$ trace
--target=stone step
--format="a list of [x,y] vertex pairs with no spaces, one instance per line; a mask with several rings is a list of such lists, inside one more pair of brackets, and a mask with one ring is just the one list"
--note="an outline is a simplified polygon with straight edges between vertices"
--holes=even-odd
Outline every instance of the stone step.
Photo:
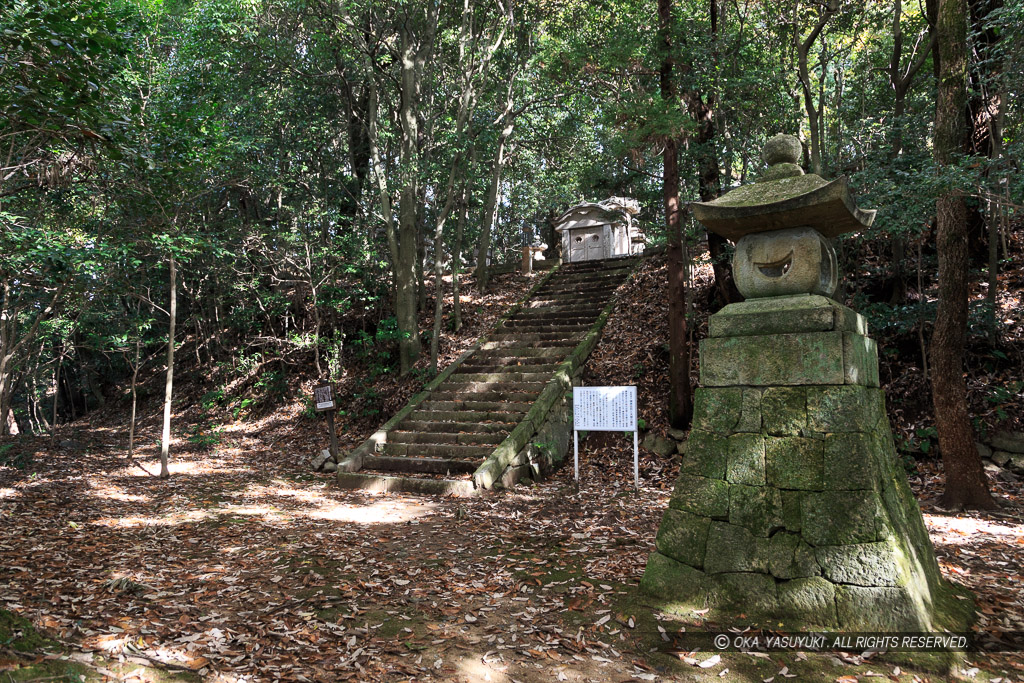
[[557,332],[535,332],[531,333],[515,331],[502,333],[500,332],[489,335],[488,339],[492,341],[512,340],[527,341],[556,341],[571,340],[582,334],[582,332],[569,333]]
[[481,401],[510,401],[516,403],[531,403],[539,397],[540,391],[526,392],[510,392],[497,390],[475,392],[453,391],[435,391],[430,394],[431,400],[444,401],[476,400]]
[[503,333],[502,330],[506,330],[510,334],[562,334],[567,338],[586,332],[592,324],[559,325],[527,324],[525,320],[523,325],[518,325],[514,327],[508,326],[498,329],[498,334]]
[[591,321],[581,319],[574,321],[555,320],[517,319],[513,318],[508,320],[495,330],[499,333],[512,331],[528,333],[533,332],[543,332],[547,333],[562,332],[574,333],[589,328]]
[[[560,311],[546,312],[538,308],[536,313],[512,317],[509,321],[520,325],[537,326],[590,327],[598,317],[598,313],[575,313],[571,311]],[[496,331],[501,332],[501,327]]]
[[568,283],[599,283],[617,280],[624,280],[628,275],[631,269],[615,269],[611,270],[571,272],[561,273],[549,279],[543,286],[547,286]]
[[586,271],[561,271],[550,279],[545,284],[567,282],[587,282],[596,281],[598,282],[611,279],[625,279],[631,271],[631,268],[617,268],[613,269],[606,269]]
[[477,489],[471,479],[457,480],[408,477],[342,472],[337,473],[337,484],[341,489],[360,490],[382,493],[412,493],[443,496],[472,497],[481,495],[485,489]]
[[486,359],[482,358],[475,361],[471,357],[459,368],[468,372],[508,372],[543,373],[550,374],[558,369],[559,363],[551,363],[549,359],[539,358],[520,358]]
[[419,404],[423,409],[429,411],[467,411],[471,412],[492,411],[506,411],[521,414],[528,412],[532,404],[528,402],[518,403],[503,401],[479,401],[471,399],[451,401],[439,401],[427,400]]
[[420,421],[407,419],[398,424],[399,429],[417,432],[448,433],[477,432],[475,433],[501,435],[502,439],[515,428],[516,423],[486,422],[440,422]]
[[530,299],[531,308],[537,308],[541,305],[554,306],[573,306],[579,308],[585,307],[589,309],[600,308],[606,303],[607,297],[603,295],[592,295],[588,293],[567,292],[542,295],[538,295]]
[[503,392],[540,393],[549,378],[546,374],[543,379],[536,381],[504,381],[485,382],[471,381],[463,382],[453,381],[454,375],[435,389],[444,392],[454,392],[464,394],[499,391]]
[[527,372],[503,369],[497,372],[480,372],[470,371],[462,372],[460,367],[460,372],[456,372],[449,377],[448,381],[459,383],[470,382],[474,383],[515,382],[545,382],[549,379],[550,373],[540,372]]
[[496,347],[492,349],[480,349],[471,357],[481,360],[502,359],[541,359],[553,362],[560,361],[570,352],[564,348],[552,348],[534,347],[520,348]]
[[384,454],[391,456],[402,456],[448,458],[454,458],[468,460],[477,460],[481,461],[494,451],[494,446],[477,446],[445,444],[441,445],[392,443],[388,442],[384,446]]
[[640,260],[640,256],[624,256],[606,259],[585,261],[564,264],[559,272],[580,272],[592,270],[602,270],[624,268],[631,268]]
[[430,410],[424,409],[412,411],[409,415],[410,421],[463,423],[468,421],[518,424],[525,415],[525,412],[500,411],[443,410]]
[[548,303],[541,304],[531,300],[528,305],[516,313],[512,318],[518,318],[529,315],[545,315],[556,314],[587,315],[598,316],[606,304],[602,302],[590,302],[586,304],[580,304],[561,306]]
[[363,470],[384,471],[410,473],[424,473],[449,475],[472,474],[478,468],[482,461],[478,460],[466,460],[447,458],[417,457],[405,456],[386,456],[369,456],[363,459]]
[[610,294],[623,284],[621,280],[617,278],[610,278],[604,281],[588,283],[557,283],[553,284],[549,283],[534,293],[534,296],[543,296],[548,294],[552,294],[570,292],[603,292],[606,294]]
[[489,433],[469,432],[465,433],[449,432],[422,432],[414,431],[395,430],[388,432],[387,443],[406,444],[444,444],[467,445],[490,445],[497,446],[508,436],[503,433]]
[[542,348],[546,349],[563,348],[567,349],[575,347],[578,342],[571,340],[558,341],[554,340],[548,341],[522,341],[512,339],[508,340],[498,340],[486,342],[480,346],[481,350],[496,350],[503,349],[507,350],[512,349],[516,350],[534,348]]

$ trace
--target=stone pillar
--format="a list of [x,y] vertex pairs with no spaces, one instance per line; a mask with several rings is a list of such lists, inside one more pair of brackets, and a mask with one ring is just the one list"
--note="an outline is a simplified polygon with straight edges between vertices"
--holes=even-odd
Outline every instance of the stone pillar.
[[806,294],[753,300],[728,306],[710,319],[710,336],[701,343],[701,387],[696,392],[694,421],[680,473],[640,587],[646,592],[664,600],[724,608],[793,628],[820,627],[860,630],[912,631],[963,627],[972,602],[954,599],[954,588],[942,579],[922,518],[895,451],[878,378],[877,352],[862,316],[824,296]]

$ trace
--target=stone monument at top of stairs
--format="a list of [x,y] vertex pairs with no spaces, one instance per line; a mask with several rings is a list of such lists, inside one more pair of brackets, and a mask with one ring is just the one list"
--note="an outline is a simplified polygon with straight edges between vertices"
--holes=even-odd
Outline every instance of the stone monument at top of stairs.
[[971,601],[953,599],[955,589],[942,579],[922,517],[895,451],[879,381],[876,343],[868,337],[864,317],[831,299],[837,285],[837,262],[830,238],[870,226],[876,212],[857,209],[844,178],[829,182],[798,167],[801,146],[796,137],[780,135],[768,142],[763,155],[770,167],[759,182],[739,188],[714,201],[694,205],[694,216],[711,230],[735,242],[734,279],[747,301],[730,305],[710,318],[709,335],[700,345],[700,388],[696,391],[694,420],[681,470],[640,587],[661,599],[719,607],[793,627],[819,627],[859,630],[918,631],[962,626]]

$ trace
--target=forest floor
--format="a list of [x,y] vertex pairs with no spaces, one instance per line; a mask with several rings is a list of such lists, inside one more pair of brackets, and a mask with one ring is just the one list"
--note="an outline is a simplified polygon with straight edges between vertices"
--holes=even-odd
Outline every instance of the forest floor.
[[[245,681],[280,680],[604,681],[721,679],[726,681],[803,680],[854,681],[880,675],[895,680],[1024,681],[1024,657],[1019,653],[971,654],[954,665],[932,656],[862,653],[671,653],[661,633],[719,629],[724,617],[713,610],[667,615],[636,589],[676,473],[674,467],[644,455],[641,490],[631,488],[630,450],[621,436],[587,437],[579,487],[565,467],[547,482],[490,497],[469,500],[376,495],[337,490],[329,475],[310,474],[301,463],[240,433],[214,452],[180,450],[173,459],[171,479],[161,481],[126,463],[118,439],[103,427],[77,434],[85,451],[40,453],[32,475],[0,480],[0,607],[29,619],[54,646],[19,655],[9,648],[0,650],[0,680],[60,679],[72,670],[92,679]],[[998,513],[947,515],[933,508],[937,476],[926,469],[912,477],[945,577],[975,591],[980,608],[979,637],[991,643],[1000,631],[1024,632],[1024,606],[1020,583],[1024,558],[1024,518],[1015,492],[997,488],[1013,505]],[[156,453],[147,448],[141,463],[156,468]]]
[[[969,654],[956,662],[932,655],[864,652],[802,653],[677,652],[669,647],[675,633],[722,629],[731,623],[713,609],[670,615],[639,593],[637,587],[678,470],[678,460],[641,451],[641,488],[632,488],[631,441],[618,435],[590,435],[581,442],[581,485],[565,467],[546,482],[475,500],[381,495],[337,490],[330,475],[311,473],[308,459],[324,446],[323,423],[304,415],[309,378],[294,391],[295,399],[262,416],[238,417],[202,405],[209,386],[183,383],[168,481],[149,476],[158,469],[157,405],[146,406],[134,464],[125,460],[124,403],[63,428],[56,448],[47,439],[22,436],[6,458],[20,467],[0,467],[0,680],[248,681],[281,680],[600,681],[663,680],[782,681],[788,679],[850,682],[879,677],[902,681],[1024,681],[1024,655],[1000,651],[1005,634],[1024,633],[1024,513],[1019,485],[993,478],[993,489],[1007,505],[999,512],[950,514],[936,507],[942,479],[935,458],[918,458],[910,474],[945,577],[974,591],[979,609],[976,637],[997,651]],[[587,384],[637,384],[647,426],[663,432],[665,376],[663,260],[653,259],[622,292],[622,303],[588,365]],[[347,372],[339,392],[348,411],[341,424],[342,447],[352,446],[402,405],[425,375],[399,380],[384,372],[370,378],[365,367]],[[530,285],[529,277],[501,277],[492,295],[471,300],[463,333],[446,336],[442,365],[454,358]],[[708,268],[696,273],[706,296]]]

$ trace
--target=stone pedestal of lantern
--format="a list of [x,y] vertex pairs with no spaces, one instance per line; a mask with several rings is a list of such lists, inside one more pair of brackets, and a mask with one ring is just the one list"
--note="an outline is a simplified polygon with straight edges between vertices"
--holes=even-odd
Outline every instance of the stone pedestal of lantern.
[[[795,163],[800,143],[780,135],[767,148],[768,179],[695,209],[695,215],[711,229],[737,241],[734,274],[747,302],[728,306],[710,319],[709,337],[700,344],[701,386],[696,392],[694,419],[680,473],[640,587],[665,600],[720,607],[794,627],[821,627],[860,630],[914,631],[962,626],[970,601],[954,599],[954,589],[942,579],[921,515],[895,451],[879,383],[876,347],[862,316],[828,298],[836,286],[835,256],[827,237],[870,224],[874,212],[857,211],[842,179],[829,184],[816,176],[804,176]],[[822,196],[833,203],[823,209]]]

